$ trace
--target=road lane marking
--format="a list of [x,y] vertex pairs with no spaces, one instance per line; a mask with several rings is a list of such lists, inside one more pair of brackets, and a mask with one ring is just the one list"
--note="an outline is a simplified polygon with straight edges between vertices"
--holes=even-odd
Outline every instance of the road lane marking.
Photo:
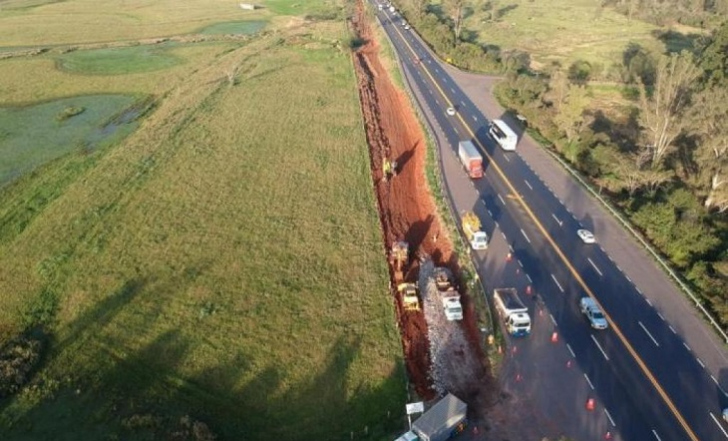
[[639,294],[644,296],[643,292],[637,287],[635,286],[636,289]]
[[[603,307],[587,284],[544,226],[527,203],[522,198],[519,201],[526,214],[533,222],[570,272],[575,280],[588,296],[592,298],[602,310],[615,335],[621,340],[625,347],[663,400],[688,436],[693,441],[699,441],[697,436],[653,374],[620,329]],[[515,188],[505,172],[494,160],[493,156],[489,154],[483,143],[477,139],[473,130],[460,113],[456,116],[490,162],[491,167],[502,180],[505,185],[510,188],[512,192],[516,193]],[[445,93],[431,73],[429,69],[423,69],[430,79],[431,84],[435,86],[443,97],[449,102]],[[411,52],[415,51],[405,39],[405,44]],[[397,33],[402,37],[402,31],[396,29]]]
[[701,365],[701,367],[705,369],[705,365],[701,359],[696,357],[697,362]]
[[575,354],[573,350],[569,344],[567,343],[566,345],[573,358],[577,358],[575,356]]
[[504,232],[501,231],[501,234],[506,241],[507,239],[507,238]]
[[556,278],[552,273],[551,276],[552,279],[555,283],[559,289],[563,294],[564,290]]
[[603,276],[602,272],[599,269],[595,264],[590,258],[587,258],[589,262],[594,269],[599,275],[601,277]]
[[[493,217],[493,215],[490,210],[487,210],[488,213],[491,218]],[[485,206],[485,203],[484,204]]]
[[466,107],[466,105],[464,101],[462,99],[461,101],[461,105],[464,107]]
[[657,347],[661,346],[659,344],[649,331],[647,329],[641,321],[638,321],[639,326],[643,329],[643,330],[653,342]]
[[691,352],[691,348],[688,346],[686,342],[683,342],[684,347],[689,351]]
[[595,389],[594,386],[590,380],[587,374],[585,373],[583,374],[588,384],[593,391]]
[[653,428],[652,432],[655,437],[658,441],[662,441],[661,439],[655,430]]
[[645,297],[645,301],[649,304],[649,306],[653,307],[653,305],[650,299],[649,299]]
[[533,283],[532,279],[531,279],[530,275],[526,274],[526,277],[529,281],[529,283]]
[[521,232],[524,237],[529,244],[531,243],[531,242],[529,238],[526,234],[523,229],[520,229]]
[[533,190],[533,188],[529,182],[527,181],[529,180],[524,180],[525,184],[529,187],[529,189]]
[[563,222],[556,217],[555,214],[551,214],[551,215],[556,221],[559,225],[560,226],[562,226]]
[[454,88],[451,87],[450,89],[453,94],[455,93],[455,92]]
[[718,427],[724,435],[727,439],[728,437],[728,432],[723,428],[721,424],[712,412],[710,412],[710,415],[713,420]]
[[596,339],[592,333],[591,337],[593,341],[601,352],[604,357],[608,362],[609,360],[609,358],[606,353]]
[[626,273],[624,274],[626,278],[629,282],[633,284],[633,282],[629,276]]
[[522,269],[523,267],[523,265],[520,259],[518,259],[517,262]]
[[499,200],[500,200],[503,205],[505,205],[505,201],[504,200],[499,193],[498,196],[497,194]]
[[671,330],[673,334],[677,335],[677,333],[675,329],[670,325],[668,325],[670,330]]
[[711,374],[710,376],[713,381],[716,385],[720,387],[720,385],[717,379],[714,375]]
[[616,427],[616,425],[613,419],[607,409],[605,407],[604,411],[612,426],[615,427]]
[[552,314],[549,314],[549,316],[554,326],[557,326],[557,324]]
[[657,312],[658,316],[664,321],[665,321],[665,319],[663,315],[659,312]]
[[473,115],[472,118],[476,123],[477,121],[477,116]]
[[508,156],[509,155],[504,155],[503,158],[508,162],[510,162],[510,160]]

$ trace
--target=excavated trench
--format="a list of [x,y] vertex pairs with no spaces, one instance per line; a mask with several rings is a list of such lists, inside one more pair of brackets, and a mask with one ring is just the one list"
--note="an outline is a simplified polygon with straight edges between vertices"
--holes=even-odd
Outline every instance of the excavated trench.
[[[385,249],[389,251],[394,242],[404,240],[410,245],[410,259],[403,269],[405,281],[414,282],[418,280],[420,260],[428,256],[437,266],[447,267],[456,275],[460,273],[457,259],[450,239],[437,214],[436,206],[427,184],[425,175],[426,149],[425,137],[406,95],[395,88],[378,57],[379,49],[364,10],[363,1],[357,1],[356,17],[350,22],[353,29],[364,44],[356,50],[353,57],[370,155],[373,187],[376,193]],[[434,398],[435,394],[432,383],[427,323],[422,312],[405,311],[395,288],[394,270],[390,261],[391,294],[395,302],[406,366],[410,381],[419,397],[426,400]],[[493,383],[484,379],[486,368],[475,377],[465,376],[458,388],[462,398],[471,404],[493,402],[483,395],[483,383]],[[470,348],[480,360],[485,360],[479,341],[479,335],[472,303],[464,296],[465,319],[462,323]],[[392,179],[384,179],[383,166],[384,158],[396,160],[398,173]]]

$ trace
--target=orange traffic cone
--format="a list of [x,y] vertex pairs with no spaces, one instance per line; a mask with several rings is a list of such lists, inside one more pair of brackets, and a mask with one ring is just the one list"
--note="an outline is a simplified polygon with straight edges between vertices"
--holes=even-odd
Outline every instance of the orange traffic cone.
[[517,381],[515,382],[519,382],[523,379],[522,378],[521,374],[517,374],[515,380]]
[[586,403],[586,410],[589,411],[593,411],[595,408],[595,401],[593,398],[589,398]]
[[551,338],[551,342],[555,343],[558,342],[558,334],[557,332],[553,332]]
[[571,368],[572,364],[572,361],[570,360],[568,360],[566,364],[567,369],[568,368]]
[[512,260],[512,253],[510,252],[508,252],[506,261],[509,262]]
[[531,295],[532,293],[532,288],[529,284],[526,288],[526,293],[527,295]]
[[604,439],[606,440],[610,440],[612,439],[612,435],[610,431],[607,431],[605,434]]
[[511,350],[514,355],[517,351],[517,346],[512,347],[512,350]]

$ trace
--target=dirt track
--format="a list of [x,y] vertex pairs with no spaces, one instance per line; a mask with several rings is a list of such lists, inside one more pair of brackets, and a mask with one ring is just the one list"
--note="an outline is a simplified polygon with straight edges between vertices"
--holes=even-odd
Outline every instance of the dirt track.
[[[426,145],[424,136],[407,96],[395,88],[378,58],[379,49],[360,0],[357,4],[357,15],[352,24],[359,37],[366,43],[355,52],[354,61],[370,153],[373,183],[377,197],[385,246],[388,251],[394,241],[403,240],[409,243],[412,260],[403,273],[406,281],[416,282],[418,278],[420,257],[429,256],[436,266],[447,266],[455,274],[459,274],[458,262],[451,242],[437,215],[437,210],[425,178]],[[406,365],[410,380],[420,398],[427,400],[435,396],[430,374],[431,370],[427,324],[422,313],[404,312],[396,293],[391,291],[396,303]],[[480,343],[472,303],[464,296],[465,317],[461,325],[469,344],[467,349],[480,361],[475,372],[463,373],[453,390],[470,405],[482,409],[490,403],[495,393],[492,380]],[[394,159],[398,162],[398,175],[389,181],[383,179],[383,157]]]

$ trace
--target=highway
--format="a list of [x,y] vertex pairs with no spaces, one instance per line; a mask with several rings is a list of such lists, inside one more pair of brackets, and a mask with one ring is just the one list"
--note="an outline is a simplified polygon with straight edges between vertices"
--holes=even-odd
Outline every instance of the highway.
[[[447,141],[441,146],[443,157],[449,148],[453,153],[461,139],[473,139],[486,158],[484,178],[472,182],[472,188],[451,187],[450,192],[455,206],[474,210],[479,215],[489,235],[502,233],[515,256],[545,304],[563,340],[574,354],[576,362],[587,377],[587,387],[594,390],[606,410],[611,425],[623,440],[728,440],[728,426],[720,418],[721,408],[728,406],[728,395],[672,324],[662,316],[600,246],[585,244],[575,234],[582,224],[551,191],[534,171],[516,153],[507,153],[500,149],[487,134],[488,121],[424,45],[412,30],[405,30],[400,16],[382,10],[378,15],[400,58],[429,111],[424,113],[435,119],[429,123],[440,128]],[[592,331],[578,309],[578,299],[586,294],[595,298],[607,315],[611,327],[605,331]],[[477,201],[468,207],[458,203],[458,192],[477,191]],[[448,116],[444,110],[452,105],[457,109],[457,116]],[[536,325],[531,339],[535,339],[541,330]],[[475,256],[476,262],[484,261],[483,256]]]

